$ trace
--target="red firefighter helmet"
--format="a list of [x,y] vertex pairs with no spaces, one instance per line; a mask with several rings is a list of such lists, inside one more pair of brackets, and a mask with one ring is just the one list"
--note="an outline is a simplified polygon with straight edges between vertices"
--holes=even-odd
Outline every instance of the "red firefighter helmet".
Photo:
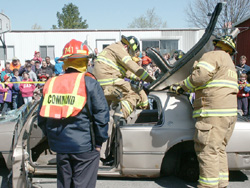
[[74,39],[73,39],[65,45],[63,49],[63,55],[58,59],[61,60],[79,58],[88,58],[89,56],[89,50],[87,46],[88,45],[86,45],[80,41],[78,41]]

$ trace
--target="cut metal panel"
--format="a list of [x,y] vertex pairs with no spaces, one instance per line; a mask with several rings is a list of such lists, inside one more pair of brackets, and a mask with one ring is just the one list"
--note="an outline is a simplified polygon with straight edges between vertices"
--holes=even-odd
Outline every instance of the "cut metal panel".
[[[214,38],[212,35],[219,15],[222,9],[222,3],[218,3],[211,17],[211,19],[206,30],[204,34],[197,44],[186,53],[182,58],[177,61],[176,60],[175,66],[174,68],[170,70],[165,74],[154,82],[149,86],[149,90],[161,90],[165,88],[170,85],[185,79],[190,73],[192,67],[195,60],[197,60],[205,53],[212,50],[213,48],[212,39]],[[154,62],[157,64],[166,64],[161,60],[159,58],[158,62]]]

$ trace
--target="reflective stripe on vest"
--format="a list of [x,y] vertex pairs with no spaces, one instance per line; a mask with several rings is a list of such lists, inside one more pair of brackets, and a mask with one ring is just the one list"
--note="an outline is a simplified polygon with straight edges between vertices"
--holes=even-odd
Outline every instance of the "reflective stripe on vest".
[[132,61],[132,60],[131,56],[126,56],[121,60],[126,64],[129,62],[127,61]]
[[192,84],[190,81],[190,77],[186,78],[184,81],[184,85],[190,90],[192,90],[196,87],[193,85]]
[[228,181],[229,179],[229,173],[221,173],[220,171],[219,175],[219,179],[224,181]]
[[130,115],[133,111],[133,110],[130,105],[128,101],[124,100],[122,101],[121,102],[121,103],[127,110]]
[[146,80],[146,79],[149,75],[145,70],[142,75],[140,77],[143,81]]
[[212,185],[218,185],[219,183],[219,178],[207,178],[199,176],[199,180],[198,180],[201,184]]
[[233,108],[235,109],[201,109],[193,111],[193,118],[199,117],[203,117],[220,116],[237,116],[237,108]]
[[215,80],[207,82],[206,84],[202,86],[196,87],[190,82],[190,77],[189,77],[184,80],[184,85],[190,90],[199,90],[211,87],[227,87],[231,88],[236,89],[237,93],[238,91],[238,83],[236,81],[222,80]]
[[215,67],[208,63],[204,61],[200,61],[196,66],[205,68],[207,71],[211,72],[215,70]]
[[141,106],[142,107],[147,107],[149,103],[149,101],[147,100],[145,101],[138,104],[137,103],[137,107]]
[[123,80],[124,79],[116,78],[111,78],[109,79],[99,79],[97,80],[101,86],[107,85],[111,85],[115,83],[116,82]]
[[222,80],[215,80],[208,82],[206,85],[195,88],[195,90],[198,90],[211,87],[227,87],[235,89],[238,91],[238,83],[236,81]]
[[103,62],[104,63],[108,65],[121,72],[121,73],[124,77],[126,75],[126,71],[122,66],[118,66],[116,63],[111,60],[101,56],[98,56],[96,60],[97,61]]
[[43,117],[55,118],[57,119],[66,118],[70,116],[76,116],[82,109],[85,106],[87,97],[85,81],[85,73],[69,73],[71,74],[66,74],[56,77],[54,77],[47,81],[44,87],[43,94],[44,98],[40,114]]
[[131,80],[136,81],[137,77],[134,73],[131,73],[130,78]]

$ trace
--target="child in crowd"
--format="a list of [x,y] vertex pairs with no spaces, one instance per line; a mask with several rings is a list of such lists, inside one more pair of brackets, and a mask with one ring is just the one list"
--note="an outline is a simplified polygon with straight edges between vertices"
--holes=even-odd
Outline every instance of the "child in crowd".
[[237,95],[237,100],[238,110],[242,110],[243,111],[243,115],[246,116],[248,115],[248,99],[249,95],[250,87],[247,87],[248,82],[246,81],[247,75],[244,73],[243,72],[240,76],[238,83],[239,85],[239,91]]
[[132,57],[132,60],[138,64],[140,66],[142,66],[142,59],[138,56],[140,56],[140,51],[139,51],[135,54],[136,55]]
[[5,115],[9,107],[9,109],[11,109],[12,95],[12,89],[13,85],[14,84],[10,83],[10,77],[7,73],[4,77],[4,83],[1,83],[0,86],[0,103],[4,104],[3,105],[2,111],[2,115]]
[[148,56],[147,56],[145,51],[142,51],[142,66],[145,70],[146,68],[146,67],[152,63],[151,57],[150,59]]
[[[19,87],[20,90],[23,98],[24,99],[24,103],[26,104],[32,101],[33,94],[35,87],[36,87],[34,83],[21,83]],[[26,82],[31,82],[33,81],[29,78],[29,74],[26,72],[24,72],[23,75],[23,80],[21,81]]]
[[[21,106],[22,103],[20,99],[21,99],[20,90],[19,88],[20,84],[21,83],[14,83],[12,89],[12,108],[15,109],[16,109]],[[18,69],[14,69],[13,72],[14,76],[11,78],[11,82],[19,82],[23,79],[19,76],[19,71]]]
[[38,61],[41,63],[42,61],[42,59],[39,51],[35,51],[34,54],[34,58],[31,60]]

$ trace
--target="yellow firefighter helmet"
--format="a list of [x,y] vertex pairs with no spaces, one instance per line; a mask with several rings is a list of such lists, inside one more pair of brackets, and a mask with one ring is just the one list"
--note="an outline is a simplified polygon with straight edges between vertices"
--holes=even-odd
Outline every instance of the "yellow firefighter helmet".
[[227,52],[231,55],[235,55],[233,54],[236,53],[236,48],[234,47],[236,47],[233,39],[231,35],[227,35],[223,36],[219,38],[214,39],[213,42],[214,46],[220,47],[223,51]]

